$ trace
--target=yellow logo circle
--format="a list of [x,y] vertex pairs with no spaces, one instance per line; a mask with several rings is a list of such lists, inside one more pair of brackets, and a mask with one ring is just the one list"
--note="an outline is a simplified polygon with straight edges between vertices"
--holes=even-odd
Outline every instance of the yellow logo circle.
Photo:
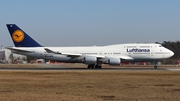
[[21,30],[17,30],[13,32],[12,37],[15,42],[19,42],[23,41],[24,37],[24,34]]

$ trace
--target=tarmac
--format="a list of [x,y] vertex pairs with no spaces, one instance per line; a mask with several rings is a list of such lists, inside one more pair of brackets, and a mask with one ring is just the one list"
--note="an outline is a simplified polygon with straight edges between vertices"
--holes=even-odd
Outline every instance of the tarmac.
[[52,70],[56,71],[69,70],[67,71],[76,70],[74,71],[82,70],[86,71],[90,70],[97,71],[97,70],[100,71],[107,71],[111,70],[122,71],[180,71],[180,67],[170,66],[166,66],[162,67],[162,66],[156,69],[153,68],[153,65],[152,67],[150,66],[146,67],[148,66],[129,66],[131,67],[123,66],[110,66],[103,68],[103,67],[100,69],[89,69],[84,65],[82,66],[81,64],[80,66],[76,65],[56,65],[44,64],[40,65],[42,64],[35,65],[31,64],[33,65],[28,65],[22,64],[24,65],[18,64],[14,64],[16,65],[0,65],[0,71],[5,70],[10,70],[8,71],[14,70],[12,71],[23,70],[35,70],[33,71],[39,70],[37,71],[43,70],[47,70],[45,71]]

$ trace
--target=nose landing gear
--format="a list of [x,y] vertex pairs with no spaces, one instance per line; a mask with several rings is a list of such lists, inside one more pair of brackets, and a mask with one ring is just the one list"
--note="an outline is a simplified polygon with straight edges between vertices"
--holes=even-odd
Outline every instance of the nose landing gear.
[[155,61],[154,64],[154,69],[157,69],[158,68],[157,63],[157,61]]

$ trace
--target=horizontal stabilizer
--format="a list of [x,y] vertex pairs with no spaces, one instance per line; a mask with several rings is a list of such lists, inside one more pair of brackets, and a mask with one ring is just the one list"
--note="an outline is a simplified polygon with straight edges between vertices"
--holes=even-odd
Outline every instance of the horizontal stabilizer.
[[21,48],[10,47],[6,47],[6,49],[8,49],[16,53],[32,53],[35,52],[31,50],[19,49]]

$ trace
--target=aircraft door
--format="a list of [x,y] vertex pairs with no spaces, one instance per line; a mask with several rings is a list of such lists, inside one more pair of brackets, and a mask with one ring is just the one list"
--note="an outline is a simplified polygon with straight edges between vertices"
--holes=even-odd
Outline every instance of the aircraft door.
[[154,56],[154,53],[153,48],[156,46],[153,47],[152,45],[150,49],[152,49],[150,51],[150,55],[153,56]]

